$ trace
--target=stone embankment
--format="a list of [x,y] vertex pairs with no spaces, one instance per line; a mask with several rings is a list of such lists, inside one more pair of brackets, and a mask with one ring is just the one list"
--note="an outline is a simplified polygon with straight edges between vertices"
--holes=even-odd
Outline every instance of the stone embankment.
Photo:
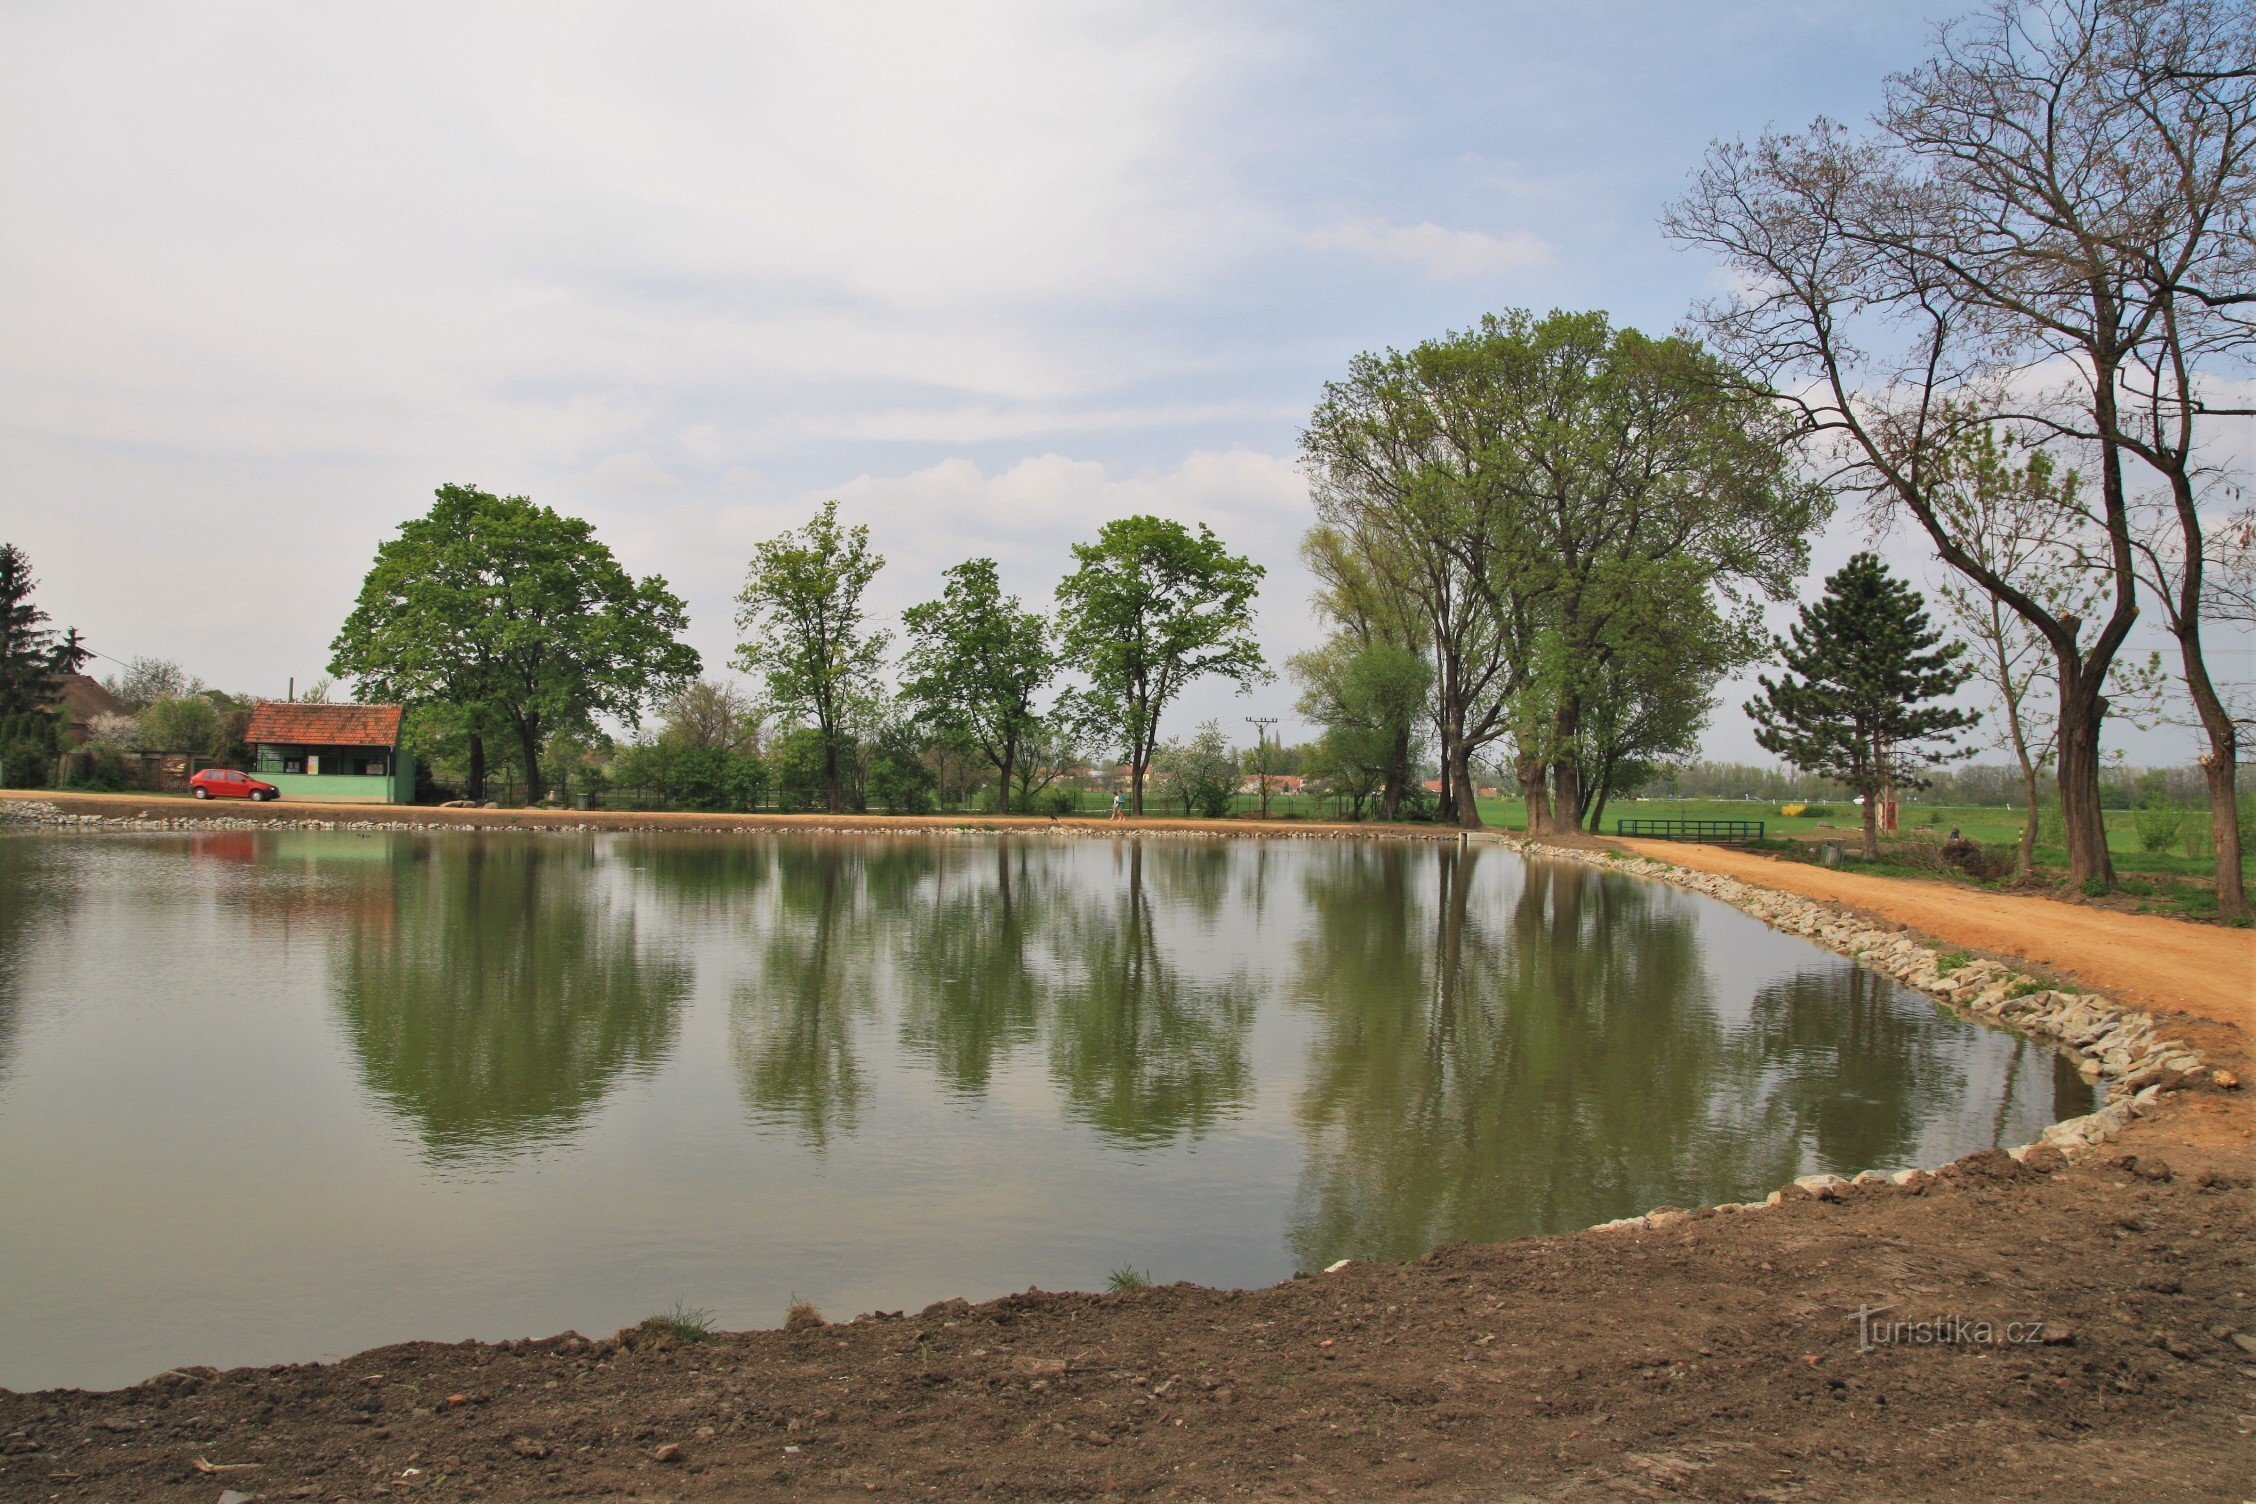
[[67,794],[53,800],[14,796],[0,799],[0,823],[56,830],[154,833],[213,830],[292,830],[364,833],[455,831],[494,833],[754,833],[762,831],[827,834],[997,835],[1122,838],[1275,838],[1313,840],[1395,839],[1431,842],[1460,842],[1465,834],[1453,828],[1296,820],[1263,822],[1154,816],[1116,823],[1100,816],[974,815],[847,815],[594,811],[440,806],[388,807],[385,814],[314,813],[308,804],[213,805],[165,799]]
[[[1873,920],[1796,895],[1635,855],[1514,838],[1500,838],[1526,855],[1590,864],[1713,897],[1787,933],[1797,934],[1980,1021],[2005,1027],[2078,1056],[2080,1075],[2103,1088],[2104,1105],[2094,1112],[2054,1124],[2035,1142],[2006,1150],[2014,1160],[2041,1165],[2080,1158],[2119,1134],[2132,1120],[2155,1110],[2166,1092],[2191,1087],[2236,1088],[2232,1073],[2211,1067],[2187,1041],[2164,1036],[2152,1015],[2097,994],[2070,989],[2017,970],[2007,962],[1946,950],[1893,924]],[[1836,1199],[1846,1185],[1882,1182],[1917,1190],[1932,1173],[1915,1167],[1874,1167],[1849,1180],[1830,1174],[1802,1176],[1761,1202],[1718,1206],[1718,1212],[1750,1211],[1791,1199]],[[1647,1214],[1599,1224],[1599,1231],[1664,1226],[1694,1214],[1677,1208],[1658,1208]]]

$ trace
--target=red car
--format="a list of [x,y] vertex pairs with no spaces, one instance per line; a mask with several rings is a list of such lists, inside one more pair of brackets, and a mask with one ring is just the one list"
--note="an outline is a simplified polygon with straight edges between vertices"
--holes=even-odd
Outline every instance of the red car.
[[258,802],[278,798],[279,790],[276,786],[252,777],[242,772],[219,768],[208,768],[195,773],[189,780],[191,794],[198,799],[239,797]]

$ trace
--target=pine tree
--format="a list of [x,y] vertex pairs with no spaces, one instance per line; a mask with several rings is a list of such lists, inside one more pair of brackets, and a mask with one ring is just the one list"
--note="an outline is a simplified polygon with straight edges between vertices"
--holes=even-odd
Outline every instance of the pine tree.
[[59,689],[59,676],[69,671],[64,658],[78,652],[75,636],[66,647],[57,647],[55,633],[43,625],[49,617],[31,601],[36,585],[27,556],[13,544],[0,544],[0,716],[41,713],[50,709]]
[[1861,552],[1828,579],[1823,597],[1804,606],[1788,640],[1779,645],[1787,673],[1778,682],[1762,677],[1762,694],[1747,704],[1759,744],[1804,771],[1840,780],[1863,797],[1865,857],[1878,857],[1877,808],[1882,795],[1925,786],[1922,770],[1966,754],[1952,747],[1957,732],[1976,723],[1977,714],[1940,703],[1971,677],[1962,642],[1945,643],[1915,590],[1887,570],[1875,554]]

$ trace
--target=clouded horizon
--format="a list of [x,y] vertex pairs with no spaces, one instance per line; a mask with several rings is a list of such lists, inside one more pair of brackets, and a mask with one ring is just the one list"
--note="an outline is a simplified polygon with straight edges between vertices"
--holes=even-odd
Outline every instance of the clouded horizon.
[[[1322,388],[1357,351],[1409,344],[1507,308],[1594,308],[1658,333],[1724,285],[1715,265],[1662,239],[1656,220],[1713,139],[1870,111],[1885,73],[1917,61],[1932,23],[1970,5],[1712,0],[1709,5],[833,5],[16,6],[0,16],[0,276],[0,535],[30,553],[46,609],[111,658],[168,656],[217,686],[273,696],[316,677],[377,545],[447,482],[472,483],[589,518],[630,571],[663,574],[687,603],[709,674],[725,672],[748,552],[834,496],[888,560],[872,602],[885,617],[935,592],[948,564],[990,553],[1011,589],[1045,609],[1074,543],[1131,510],[1203,522],[1268,568],[1259,628],[1274,663],[1315,639],[1295,546],[1310,518],[1296,435]],[[1284,677],[1244,699],[1211,684],[1188,694],[1168,726],[1292,712]],[[1731,691],[1710,738],[1711,756],[1762,762]],[[2115,734],[2135,763],[2189,760],[2189,733]],[[1816,579],[1862,541],[1846,522],[1821,541]],[[1926,578],[1925,552],[1898,541],[1890,556]]]

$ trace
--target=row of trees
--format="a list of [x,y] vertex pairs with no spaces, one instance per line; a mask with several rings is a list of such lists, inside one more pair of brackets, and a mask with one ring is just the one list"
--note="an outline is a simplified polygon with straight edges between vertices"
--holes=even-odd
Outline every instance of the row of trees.
[[994,560],[976,557],[946,570],[941,596],[907,609],[898,693],[885,682],[894,638],[871,618],[866,594],[883,565],[863,526],[844,526],[829,502],[806,524],[756,546],[738,602],[736,665],[759,681],[758,704],[697,680],[700,656],[681,639],[687,613],[660,577],[634,580],[584,523],[520,498],[452,485],[383,547],[332,649],[331,672],[354,679],[358,695],[410,705],[425,736],[462,745],[470,797],[484,797],[488,738],[511,739],[532,801],[547,794],[544,754],[555,741],[594,736],[602,716],[637,725],[657,705],[670,705],[668,739],[628,754],[628,777],[654,774],[738,799],[766,773],[754,757],[766,718],[778,722],[778,749],[811,772],[832,812],[887,794],[883,782],[921,777],[909,767],[931,741],[986,765],[1004,811],[1038,791],[1080,747],[1116,746],[1130,769],[1133,804],[1140,813],[1166,710],[1192,681],[1216,674],[1246,687],[1268,675],[1251,624],[1262,568],[1229,551],[1210,531],[1147,515],[1115,520],[1074,550],[1076,568],[1058,587],[1055,615],[1043,616],[1004,591]]

